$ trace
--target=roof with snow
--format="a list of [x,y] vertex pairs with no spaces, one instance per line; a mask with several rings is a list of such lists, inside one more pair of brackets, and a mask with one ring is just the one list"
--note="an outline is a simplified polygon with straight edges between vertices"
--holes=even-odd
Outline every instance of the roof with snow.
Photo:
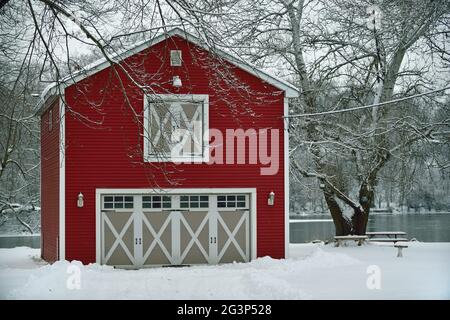
[[[102,58],[86,66],[80,70],[50,84],[44,89],[36,106],[36,113],[39,114],[43,112],[43,108],[48,98],[57,94],[58,87],[61,90],[90,76],[112,65],[106,58]],[[236,66],[261,79],[286,93],[286,97],[298,97],[299,91],[296,86],[267,72],[260,69],[253,65],[248,63],[237,57],[220,49],[215,48],[214,53]],[[175,28],[150,40],[143,41],[130,48],[112,55],[108,58],[114,62],[117,63],[143,50],[174,36],[178,36],[185,39],[206,50],[211,51],[209,47],[205,42],[193,35],[179,28]]]

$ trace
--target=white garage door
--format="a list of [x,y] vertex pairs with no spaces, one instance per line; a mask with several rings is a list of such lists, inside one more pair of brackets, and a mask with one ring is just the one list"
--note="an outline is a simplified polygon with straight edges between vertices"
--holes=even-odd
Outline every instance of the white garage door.
[[207,195],[203,194],[159,195],[103,195],[101,199],[102,203],[101,224],[101,263],[121,267],[136,267],[160,265],[178,265],[211,264],[234,262],[246,262],[250,260],[250,195],[244,194]]

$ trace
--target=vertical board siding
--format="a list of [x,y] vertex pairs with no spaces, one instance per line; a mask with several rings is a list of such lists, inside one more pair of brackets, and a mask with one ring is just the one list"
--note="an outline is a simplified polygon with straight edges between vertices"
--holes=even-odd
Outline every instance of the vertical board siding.
[[[59,155],[60,151],[59,146],[60,133],[59,122],[59,100],[56,100],[41,116],[41,209],[41,241],[42,245],[41,252],[42,258],[50,262],[56,261],[58,257],[59,217],[59,167],[60,169]],[[49,117],[52,113],[52,130],[49,132]]]
[[[279,166],[277,175],[267,176],[260,175],[260,165],[200,164],[188,164],[178,165],[143,162],[142,120],[143,94],[119,68],[120,82],[110,67],[97,73],[66,89],[65,95],[68,106],[65,119],[66,135],[66,260],[76,259],[86,263],[95,262],[95,188],[257,188],[257,256],[269,255],[275,258],[283,258],[285,253],[284,220],[284,148],[283,113],[284,93],[256,77],[238,68],[216,59],[212,55],[181,38],[173,37],[124,60],[123,66],[129,70],[134,69],[142,70],[142,80],[156,93],[195,94],[208,94],[210,103],[209,116],[210,128],[216,128],[224,132],[229,128],[279,129]],[[169,49],[182,49],[183,67],[169,67]],[[184,85],[178,89],[173,88],[171,82],[174,75],[179,75]],[[275,191],[275,204],[272,208],[267,205],[267,198],[270,191]],[[84,208],[76,208],[77,194],[84,193]],[[128,99],[132,106],[127,105],[122,88],[126,90]],[[236,82],[231,83],[226,73],[230,73]],[[170,172],[168,180],[161,170]],[[239,84],[243,88],[233,89],[234,83]]]

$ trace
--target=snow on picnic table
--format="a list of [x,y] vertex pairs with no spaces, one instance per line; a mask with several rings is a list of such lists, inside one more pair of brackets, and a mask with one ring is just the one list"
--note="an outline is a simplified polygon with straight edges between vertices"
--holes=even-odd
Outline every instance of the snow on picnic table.
[[[71,262],[63,261],[49,265],[39,259],[40,250],[21,247],[10,249],[0,249],[0,299],[7,299],[450,299],[450,243],[421,243],[413,242],[405,249],[403,258],[396,258],[397,249],[390,244],[370,244],[362,246],[335,247],[331,245],[313,244],[290,244],[290,259],[277,260],[267,257],[260,258],[248,263],[238,263],[215,266],[200,266],[177,268],[152,268],[137,270],[122,270],[94,264],[84,266],[78,261]],[[366,284],[368,277],[367,268],[372,265],[377,265],[381,272],[381,290],[369,290]],[[79,266],[81,271],[81,289],[69,290],[67,286],[68,266]]]

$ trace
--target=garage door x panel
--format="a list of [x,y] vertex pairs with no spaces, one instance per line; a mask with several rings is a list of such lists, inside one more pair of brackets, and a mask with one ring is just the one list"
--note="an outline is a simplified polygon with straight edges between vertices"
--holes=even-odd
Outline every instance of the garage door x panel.
[[172,252],[172,222],[171,215],[167,212],[144,212],[142,215],[142,235],[143,257],[144,265],[159,264],[161,265],[174,264],[175,262]]
[[135,264],[134,241],[134,235],[133,212],[109,212],[103,214],[104,244],[104,256],[103,263],[110,265],[131,265]]
[[202,264],[209,263],[209,217],[208,212],[186,211],[182,211],[180,218],[180,264]]
[[218,245],[217,244],[218,263],[224,263],[236,261],[239,262],[244,262],[249,260],[248,221],[248,211],[222,211],[224,212],[219,212],[217,222],[218,227],[217,230],[217,239]]

